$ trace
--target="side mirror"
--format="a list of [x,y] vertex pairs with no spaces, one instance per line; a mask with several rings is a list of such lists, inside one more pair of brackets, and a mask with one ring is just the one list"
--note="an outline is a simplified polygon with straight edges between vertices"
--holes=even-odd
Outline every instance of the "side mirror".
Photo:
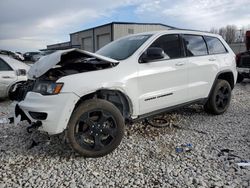
[[25,76],[27,73],[28,72],[24,69],[20,69],[16,70],[16,75],[19,76]]
[[153,60],[163,59],[165,56],[164,52],[162,48],[155,47],[151,47],[147,49],[141,57],[140,60],[141,63],[145,63]]

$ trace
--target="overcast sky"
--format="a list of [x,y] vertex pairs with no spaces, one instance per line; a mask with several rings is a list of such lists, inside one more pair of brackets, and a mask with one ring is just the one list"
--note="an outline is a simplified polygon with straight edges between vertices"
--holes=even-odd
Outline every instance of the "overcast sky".
[[212,27],[218,28],[230,24],[234,24],[239,28],[250,25],[250,0],[175,0],[177,1],[166,0],[78,0],[0,0],[0,49],[5,49],[24,52],[31,50],[36,50],[46,48],[46,45],[60,42],[69,41],[69,33],[74,32],[110,22],[114,21],[137,22],[157,22],[181,28],[204,30],[208,30]]

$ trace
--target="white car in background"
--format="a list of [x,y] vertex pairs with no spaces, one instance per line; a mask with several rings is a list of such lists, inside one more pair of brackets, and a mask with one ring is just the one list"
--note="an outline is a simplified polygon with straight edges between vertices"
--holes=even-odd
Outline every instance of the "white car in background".
[[29,66],[17,60],[5,55],[0,55],[0,98],[4,98],[9,96],[15,89],[17,85],[26,81],[27,81],[27,71],[29,70]]

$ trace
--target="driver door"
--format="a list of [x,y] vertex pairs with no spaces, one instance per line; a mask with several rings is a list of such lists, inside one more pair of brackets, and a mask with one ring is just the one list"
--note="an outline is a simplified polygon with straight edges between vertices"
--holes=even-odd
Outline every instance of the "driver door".
[[[188,88],[187,65],[186,58],[184,58],[184,52],[181,41],[179,35],[175,34],[171,34],[169,35],[164,35],[155,40],[148,49],[151,48],[160,48],[165,52],[165,57],[160,59],[155,59],[149,58],[149,61],[145,62],[141,59],[140,60],[138,76],[139,106],[140,110],[140,115],[148,113],[183,103],[187,102],[188,98]],[[145,56],[148,50],[141,56]]]

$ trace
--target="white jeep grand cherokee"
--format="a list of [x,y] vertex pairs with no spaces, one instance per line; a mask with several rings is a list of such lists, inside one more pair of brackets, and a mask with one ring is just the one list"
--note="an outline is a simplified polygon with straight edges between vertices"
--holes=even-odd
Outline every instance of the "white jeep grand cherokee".
[[95,53],[92,53],[77,49],[58,51],[42,58],[30,68],[29,74],[29,80],[17,96],[18,102],[15,111],[16,116],[21,115],[21,120],[27,120],[35,127],[50,134],[66,133],[69,143],[75,151],[86,157],[97,157],[105,155],[114,150],[121,142],[124,132],[124,125],[126,121],[133,121],[146,118],[181,106],[196,103],[203,103],[205,111],[214,114],[223,114],[229,106],[231,97],[231,91],[234,87],[237,76],[235,61],[235,55],[225,41],[218,35],[201,32],[181,30],[168,30],[166,31],[144,33],[126,36],[107,45]]

